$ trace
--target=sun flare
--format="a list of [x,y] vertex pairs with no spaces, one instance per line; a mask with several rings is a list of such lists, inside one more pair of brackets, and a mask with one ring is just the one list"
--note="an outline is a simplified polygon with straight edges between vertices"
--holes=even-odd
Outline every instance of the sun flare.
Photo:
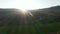
[[29,12],[25,9],[20,9],[23,14],[27,14]]
[[7,7],[11,8],[15,8],[20,9],[23,14],[27,14],[29,11],[26,10],[31,10],[38,9],[38,8],[43,6],[38,5],[36,2],[36,0],[15,0],[13,1],[8,3],[7,6]]
[[26,12],[28,10],[23,9],[19,9],[23,12]]

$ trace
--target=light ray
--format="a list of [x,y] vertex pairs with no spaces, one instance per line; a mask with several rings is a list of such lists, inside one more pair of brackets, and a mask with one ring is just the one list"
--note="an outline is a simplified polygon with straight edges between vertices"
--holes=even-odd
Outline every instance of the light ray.
[[28,13],[32,16],[34,15],[30,12]]

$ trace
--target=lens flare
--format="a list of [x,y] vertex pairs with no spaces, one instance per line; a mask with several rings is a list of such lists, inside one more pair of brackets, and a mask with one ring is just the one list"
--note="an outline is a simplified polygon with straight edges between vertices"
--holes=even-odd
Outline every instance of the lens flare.
[[27,10],[23,9],[21,9],[22,14],[26,15],[28,12]]

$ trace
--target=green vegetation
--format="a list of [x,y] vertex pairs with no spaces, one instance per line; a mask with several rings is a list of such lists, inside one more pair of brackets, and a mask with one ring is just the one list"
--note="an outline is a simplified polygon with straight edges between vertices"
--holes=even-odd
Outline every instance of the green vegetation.
[[[6,23],[5,21],[4,26],[1,26],[5,28],[2,28],[3,29],[2,34],[29,34],[29,33],[32,34],[38,34],[36,33],[40,34],[38,33],[43,34],[47,34],[47,32],[56,32],[60,30],[60,22],[57,22],[53,19],[57,19],[49,16],[46,16],[46,20],[47,19],[44,25],[43,22],[39,20],[35,21],[36,22],[29,24],[28,22],[27,25],[23,23],[24,24],[18,25],[20,23],[17,23],[17,21],[14,17],[13,22],[11,26],[8,26],[8,20],[6,20]],[[51,22],[53,23],[50,23]],[[9,31],[9,29],[10,29],[10,30]],[[8,32],[9,33],[7,33],[7,32]],[[1,27],[0,27],[0,28],[1,28]]]
[[[32,11],[30,11],[33,16],[30,15],[30,14],[28,14],[26,16],[22,16],[22,13],[20,13],[18,14],[18,13],[16,13],[16,11],[18,12],[18,10],[16,10],[16,11],[14,10],[13,13],[12,13],[12,11],[11,12],[7,12],[10,11],[10,10],[7,11],[6,9],[7,14],[6,14],[7,16],[6,19],[3,22],[2,24],[0,24],[0,34],[47,34],[47,33],[56,32],[60,31],[60,16],[59,15],[60,15],[60,13],[59,13],[60,11],[57,12],[58,13],[54,12],[53,8],[52,10],[48,10],[48,9],[42,9],[42,10],[39,9],[39,10],[32,10]],[[12,14],[10,15],[10,13],[12,13]],[[2,16],[0,18],[2,18]],[[52,13],[54,13],[52,14]],[[4,15],[5,16],[5,14]],[[51,8],[50,8],[51,9]],[[14,11],[15,11],[15,12]],[[2,12],[3,13],[3,12]],[[16,13],[16,14],[15,13]],[[13,15],[12,15],[13,14]],[[14,14],[15,14],[15,15]],[[57,14],[57,15],[56,14]],[[59,14],[59,15],[58,14]],[[12,16],[11,16],[12,15]]]

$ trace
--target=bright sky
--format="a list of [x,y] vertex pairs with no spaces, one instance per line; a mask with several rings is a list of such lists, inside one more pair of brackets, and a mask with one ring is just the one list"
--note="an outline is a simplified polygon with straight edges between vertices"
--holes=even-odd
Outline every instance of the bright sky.
[[26,9],[35,9],[42,8],[46,8],[51,6],[60,5],[60,0],[0,0],[0,8],[13,8]]

